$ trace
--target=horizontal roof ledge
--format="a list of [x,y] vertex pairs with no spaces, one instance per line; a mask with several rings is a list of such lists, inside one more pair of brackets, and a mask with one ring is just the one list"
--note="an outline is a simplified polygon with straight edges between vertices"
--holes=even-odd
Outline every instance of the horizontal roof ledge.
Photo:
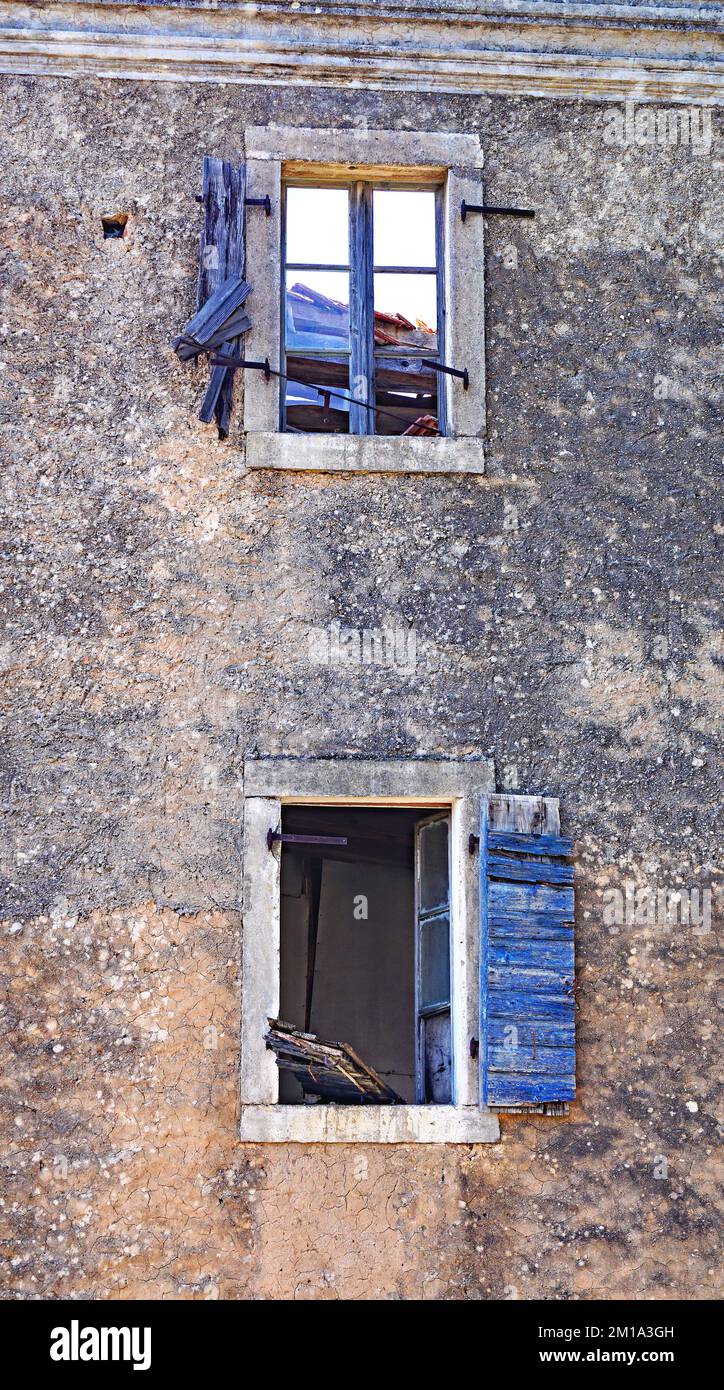
[[508,94],[566,98],[713,103],[723,98],[722,66],[716,56],[724,21],[722,5],[567,4],[554,0],[491,0],[482,5],[469,0],[335,0],[294,5],[268,0],[255,4],[217,3],[178,4],[148,0],[143,5],[117,4],[110,0],[62,0],[29,4],[3,0],[0,30],[0,71],[15,74],[188,82],[345,87],[476,94]]

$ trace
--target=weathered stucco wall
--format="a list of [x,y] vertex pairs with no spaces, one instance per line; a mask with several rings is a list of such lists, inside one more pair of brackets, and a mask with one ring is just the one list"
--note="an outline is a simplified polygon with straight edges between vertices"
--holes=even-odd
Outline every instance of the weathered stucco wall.
[[[5,623],[2,653],[10,718],[2,784],[8,820],[2,1082],[5,1291],[20,1297],[703,1298],[715,1293],[716,935],[687,927],[605,922],[603,890],[630,882],[671,889],[711,883],[718,849],[715,732],[721,713],[715,380],[715,150],[604,144],[607,108],[596,104],[140,84],[7,78],[2,103],[3,297],[0,348],[4,403]],[[578,839],[579,1100],[568,1120],[504,1118],[501,1144],[481,1148],[241,1147],[237,1135],[240,767],[252,753],[493,754],[502,786],[560,796],[564,829]],[[238,430],[225,446],[196,419],[205,376],[178,365],[167,344],[193,308],[201,154],[240,155],[245,126],[266,121],[481,131],[491,199],[536,206],[536,222],[490,221],[487,245],[490,466],[485,479],[247,474]],[[415,628],[417,671],[324,669],[307,664],[307,631],[337,619],[346,626]],[[127,237],[103,242],[101,213],[130,212]]]

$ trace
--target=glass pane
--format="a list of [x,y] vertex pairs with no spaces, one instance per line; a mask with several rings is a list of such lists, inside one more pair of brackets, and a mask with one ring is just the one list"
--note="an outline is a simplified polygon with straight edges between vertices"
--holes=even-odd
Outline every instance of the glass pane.
[[438,1004],[448,1003],[450,996],[450,978],[449,915],[447,912],[438,916],[423,920],[420,925],[420,1008],[422,1009]]
[[413,266],[434,268],[436,264],[435,219],[435,193],[431,191],[402,191],[374,190],[373,195],[373,238],[375,266]]
[[286,369],[287,375],[296,379],[285,382],[286,428],[293,431],[331,433],[349,433],[349,404],[346,398],[349,388],[349,363],[344,359],[318,358],[288,355]]
[[434,436],[438,434],[438,374],[429,368],[425,369],[424,359],[419,357],[399,358],[377,355],[375,363],[375,402],[376,406],[375,433],[389,435],[402,433]]
[[437,349],[437,278],[435,274],[407,275],[388,273],[375,273],[374,278],[375,341],[378,348],[397,344],[433,350]]
[[349,275],[345,272],[311,272],[287,271],[286,288],[286,348],[347,349],[349,342]]
[[418,910],[423,913],[447,906],[449,901],[448,836],[448,823],[447,818],[421,826],[419,832],[419,899]]
[[424,1081],[424,1100],[429,1103],[448,1104],[452,1103],[452,1058],[451,1013],[448,1009],[423,1019],[421,1025],[423,1033]]
[[286,192],[286,263],[331,264],[345,266],[349,265],[349,236],[348,193],[346,189],[288,188]]

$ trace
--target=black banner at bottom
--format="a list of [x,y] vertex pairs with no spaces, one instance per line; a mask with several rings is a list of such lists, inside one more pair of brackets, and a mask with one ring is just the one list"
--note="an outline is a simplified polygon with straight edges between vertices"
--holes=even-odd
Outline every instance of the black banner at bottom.
[[[306,1378],[315,1371],[313,1361],[300,1370],[300,1357],[313,1357],[335,1332],[339,1310],[334,1301],[302,1302],[29,1301],[0,1303],[0,1326],[6,1358],[16,1352],[26,1373],[39,1373],[48,1385],[72,1376],[75,1385],[142,1376],[141,1383],[176,1374],[188,1378],[226,1373],[225,1361],[238,1362],[238,1373],[245,1377],[259,1358],[271,1359],[275,1378],[286,1363]],[[633,1373],[691,1372],[711,1363],[719,1305],[711,1302],[487,1302],[464,1300],[427,1304],[384,1300],[373,1313],[368,1304],[347,1303],[343,1334],[348,1351],[337,1373],[359,1375],[366,1354],[377,1375],[380,1370],[378,1332],[386,1333],[385,1344],[407,1349],[413,1362],[434,1342],[443,1355],[446,1348],[452,1372],[461,1365],[449,1334],[474,1336],[475,1351],[483,1357],[486,1376],[549,1369],[559,1376],[572,1370],[585,1380],[586,1371]]]

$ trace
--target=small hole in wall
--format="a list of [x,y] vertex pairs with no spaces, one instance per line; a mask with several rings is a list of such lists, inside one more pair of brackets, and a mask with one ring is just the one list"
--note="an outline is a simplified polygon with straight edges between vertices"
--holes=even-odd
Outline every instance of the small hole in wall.
[[103,231],[104,239],[117,239],[123,237],[128,220],[128,213],[122,213],[121,214],[103,215],[101,219]]

